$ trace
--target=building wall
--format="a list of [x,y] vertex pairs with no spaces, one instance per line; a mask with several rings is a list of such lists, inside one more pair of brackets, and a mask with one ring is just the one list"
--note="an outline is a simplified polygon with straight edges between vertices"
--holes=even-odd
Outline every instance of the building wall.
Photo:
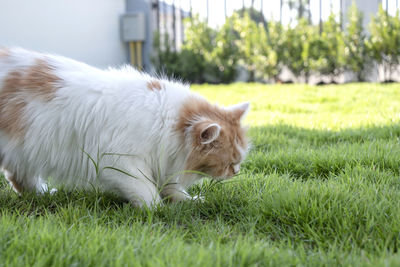
[[4,0],[0,0],[0,46],[18,46],[39,51],[55,53],[76,59],[98,67],[115,66],[126,63],[128,59],[128,54],[127,46],[121,41],[120,30],[120,15],[125,13],[125,0]]

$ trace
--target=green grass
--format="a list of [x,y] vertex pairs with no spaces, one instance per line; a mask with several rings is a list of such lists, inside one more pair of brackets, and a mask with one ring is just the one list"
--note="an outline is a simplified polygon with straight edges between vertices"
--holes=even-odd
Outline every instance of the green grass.
[[239,177],[224,183],[213,184],[206,182],[191,189],[192,195],[200,192],[205,195],[205,203],[191,202],[169,204],[152,211],[136,209],[114,197],[96,192],[69,191],[61,190],[53,196],[25,195],[21,197],[14,194],[2,178],[0,184],[0,266],[243,266],[329,266],[336,265],[359,266],[400,266],[400,139],[400,85],[358,84],[319,87],[296,85],[233,84],[216,86],[194,86],[195,90],[212,101],[226,105],[249,100],[252,106],[247,122],[250,126],[252,149]]

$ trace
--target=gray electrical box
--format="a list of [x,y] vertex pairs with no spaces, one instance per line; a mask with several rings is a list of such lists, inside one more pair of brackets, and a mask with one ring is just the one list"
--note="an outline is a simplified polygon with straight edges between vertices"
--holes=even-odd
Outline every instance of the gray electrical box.
[[146,24],[145,15],[144,13],[127,13],[122,16],[122,40],[128,42],[145,41],[146,37],[146,33],[145,29]]

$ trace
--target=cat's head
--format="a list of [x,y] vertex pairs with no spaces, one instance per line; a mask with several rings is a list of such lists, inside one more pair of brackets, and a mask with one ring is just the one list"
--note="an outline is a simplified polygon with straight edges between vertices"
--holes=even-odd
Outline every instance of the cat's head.
[[226,108],[222,108],[212,105],[203,99],[194,97],[185,102],[180,112],[178,128],[183,135],[187,146],[191,149],[186,165],[186,170],[197,171],[207,174],[217,179],[227,179],[237,174],[240,169],[240,165],[245,158],[248,150],[248,141],[246,137],[246,129],[242,127],[241,123],[245,117],[249,110],[249,103],[245,103]]

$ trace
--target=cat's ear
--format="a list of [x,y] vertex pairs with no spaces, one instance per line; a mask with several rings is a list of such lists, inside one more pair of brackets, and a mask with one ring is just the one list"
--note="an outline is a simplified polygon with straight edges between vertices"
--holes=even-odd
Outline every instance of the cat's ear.
[[250,109],[250,104],[249,102],[246,102],[238,104],[228,107],[228,110],[232,111],[234,115],[234,117],[238,120],[243,121],[247,115]]
[[221,127],[219,124],[215,123],[211,123],[209,124],[205,124],[201,130],[200,133],[200,140],[201,144],[206,145],[204,144],[209,144],[214,141],[219,137],[220,133]]

